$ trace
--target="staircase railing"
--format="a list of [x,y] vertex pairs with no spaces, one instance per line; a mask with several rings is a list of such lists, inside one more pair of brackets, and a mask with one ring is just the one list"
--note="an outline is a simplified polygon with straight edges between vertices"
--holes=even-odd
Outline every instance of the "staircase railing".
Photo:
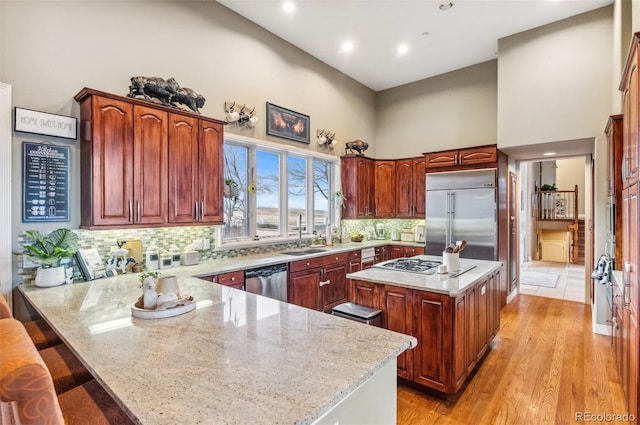
[[550,191],[536,190],[536,202],[534,214],[536,218],[535,228],[538,229],[537,222],[554,222],[569,221],[567,228],[571,235],[570,254],[570,261],[574,264],[578,263],[579,254],[578,250],[579,230],[578,187],[576,184],[573,190],[554,190]]

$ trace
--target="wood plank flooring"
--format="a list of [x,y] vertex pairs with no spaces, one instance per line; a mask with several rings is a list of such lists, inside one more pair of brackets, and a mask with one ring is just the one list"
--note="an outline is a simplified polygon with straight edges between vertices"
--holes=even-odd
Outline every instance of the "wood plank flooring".
[[[398,424],[503,424],[507,425],[534,424],[573,424],[586,422],[576,419],[576,412],[589,412],[593,414],[625,414],[627,411],[621,386],[617,375],[614,354],[609,337],[592,333],[591,313],[590,306],[580,303],[519,294],[514,301],[503,308],[501,314],[501,328],[480,368],[457,395],[443,402],[403,386],[398,387]],[[608,420],[594,423],[630,423]]]

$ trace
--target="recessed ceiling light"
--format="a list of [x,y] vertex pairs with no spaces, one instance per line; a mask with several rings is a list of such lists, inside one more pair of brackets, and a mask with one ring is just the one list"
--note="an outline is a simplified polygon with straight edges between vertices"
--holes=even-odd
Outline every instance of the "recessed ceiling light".
[[556,155],[556,152],[546,152],[542,154],[545,156],[551,156]]
[[401,44],[400,46],[399,44],[397,51],[399,55],[403,55],[407,53],[408,51],[409,50],[407,45],[403,44]]
[[349,52],[353,50],[354,46],[352,42],[351,41],[347,41],[343,43],[341,49],[345,52]]
[[429,36],[430,34],[429,32],[425,31],[421,33],[420,36],[421,38],[425,38]]
[[446,2],[447,1],[440,3],[439,8],[440,10],[445,11],[450,9],[453,7],[453,3],[452,1]]
[[287,13],[291,13],[295,11],[295,5],[293,2],[287,1],[288,2],[283,3],[282,7],[285,12]]

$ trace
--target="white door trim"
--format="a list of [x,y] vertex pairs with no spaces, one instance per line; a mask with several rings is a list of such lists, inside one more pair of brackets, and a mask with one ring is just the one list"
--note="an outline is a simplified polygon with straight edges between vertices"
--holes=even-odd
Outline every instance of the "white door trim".
[[0,199],[4,204],[0,211],[0,291],[5,297],[10,307],[12,307],[12,257],[11,240],[12,218],[11,214],[12,208],[11,202],[12,196],[11,190],[12,184],[11,174],[12,148],[12,126],[11,119],[12,89],[11,85],[5,84],[0,82]]

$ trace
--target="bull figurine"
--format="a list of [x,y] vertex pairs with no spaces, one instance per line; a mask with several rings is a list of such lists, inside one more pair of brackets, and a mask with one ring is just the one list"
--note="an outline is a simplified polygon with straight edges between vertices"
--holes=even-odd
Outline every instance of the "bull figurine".
[[199,108],[203,108],[206,99],[190,88],[181,87],[173,77],[166,80],[159,77],[151,77],[137,76],[131,78],[131,83],[128,96],[134,98],[137,96],[143,96],[145,100],[150,101],[154,98],[159,100],[161,104],[178,108],[178,104],[183,104],[196,113],[200,113]]
[[364,150],[365,152],[368,148],[368,143],[361,140],[354,140],[356,141],[347,142],[346,145],[346,153],[351,153],[353,154],[354,152],[360,155],[364,155]]

